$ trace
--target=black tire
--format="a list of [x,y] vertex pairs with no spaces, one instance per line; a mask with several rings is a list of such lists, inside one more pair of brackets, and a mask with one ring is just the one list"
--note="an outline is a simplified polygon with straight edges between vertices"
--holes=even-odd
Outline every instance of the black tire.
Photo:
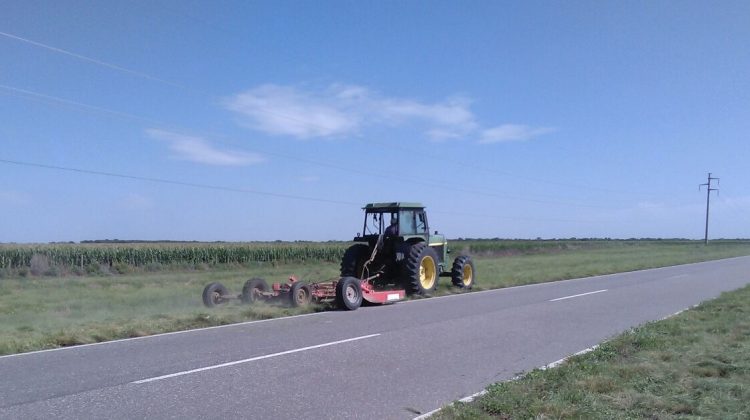
[[265,280],[261,278],[253,278],[246,281],[243,287],[241,296],[242,302],[247,303],[254,303],[263,298],[260,292],[265,292],[269,290],[269,286]]
[[298,281],[292,284],[289,291],[289,300],[292,307],[296,307],[305,306],[309,305],[312,301],[312,296],[310,287],[308,285]]
[[214,282],[209,284],[205,287],[203,291],[202,298],[203,302],[206,307],[213,307],[227,302],[229,300],[224,297],[228,295],[228,291],[225,286],[218,282]]
[[368,260],[370,252],[369,246],[363,243],[358,243],[349,247],[345,252],[341,262],[340,271],[341,277],[351,277],[362,278],[362,268],[364,263]]
[[470,256],[459,256],[453,262],[451,273],[452,282],[454,286],[465,289],[471,289],[474,285],[476,281],[476,272],[474,264]]
[[430,247],[424,242],[414,244],[410,247],[404,265],[404,281],[407,293],[412,294],[426,295],[433,291],[437,288],[439,275],[438,256],[434,249]]
[[336,283],[336,306],[341,309],[350,310],[355,310],[361,306],[363,298],[360,284],[360,280],[354,277],[343,277]]

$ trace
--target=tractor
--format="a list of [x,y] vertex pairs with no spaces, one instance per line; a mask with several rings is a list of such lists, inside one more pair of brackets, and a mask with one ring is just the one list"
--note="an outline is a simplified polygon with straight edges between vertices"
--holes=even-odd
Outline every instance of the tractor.
[[371,203],[364,206],[365,218],[362,233],[353,238],[355,243],[346,250],[341,263],[341,278],[354,277],[369,283],[374,290],[402,289],[409,295],[428,295],[436,289],[439,277],[451,277],[453,285],[466,289],[472,288],[476,278],[476,274],[473,262],[469,256],[457,256],[451,266],[447,265],[450,251],[445,237],[437,232],[431,234],[424,206],[420,203],[392,202],[390,203]]
[[436,289],[439,277],[451,277],[453,285],[465,289],[471,289],[476,279],[476,274],[473,262],[469,256],[457,256],[449,269],[447,265],[449,251],[445,237],[437,232],[431,235],[424,206],[418,203],[369,203],[363,208],[365,215],[363,231],[354,238],[354,243],[344,253],[341,264],[340,277],[322,281],[304,282],[292,276],[284,283],[273,283],[270,287],[264,279],[252,278],[246,282],[240,295],[232,295],[220,282],[209,283],[203,290],[203,303],[210,308],[236,298],[249,304],[259,300],[278,300],[288,302],[292,306],[306,305],[311,302],[322,303],[333,303],[341,309],[355,310],[364,302],[379,304],[389,303],[404,299],[408,295],[428,295]]

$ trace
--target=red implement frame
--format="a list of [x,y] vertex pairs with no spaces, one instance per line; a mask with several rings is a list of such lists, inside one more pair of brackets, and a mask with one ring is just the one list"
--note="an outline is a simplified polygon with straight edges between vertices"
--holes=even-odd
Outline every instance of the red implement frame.
[[[407,293],[403,289],[383,290],[377,290],[370,281],[379,276],[374,276],[363,280],[362,279],[360,285],[363,299],[374,304],[383,304],[403,300]],[[326,280],[328,281],[309,283],[313,300],[320,302],[329,302],[334,300],[336,296],[336,286],[338,279]],[[295,276],[290,276],[288,284],[274,283],[272,287],[274,296],[288,292],[294,282],[299,281]]]
[[[204,288],[203,298],[204,304],[210,307],[221,304],[233,299],[240,299],[248,303],[258,300],[274,301],[279,300],[290,300],[293,306],[305,304],[305,293],[307,293],[307,302],[326,303],[336,301],[337,285],[343,279],[332,279],[324,281],[298,284],[300,280],[292,274],[286,283],[273,283],[269,288],[263,279],[256,278],[248,280],[245,287],[252,286],[239,295],[231,295],[224,286],[219,283],[211,283]],[[381,275],[378,274],[359,281],[362,300],[375,304],[385,304],[405,299],[406,294],[404,289],[390,289],[382,290],[375,287],[372,282]],[[355,307],[348,307],[354,309],[359,306],[358,302]]]

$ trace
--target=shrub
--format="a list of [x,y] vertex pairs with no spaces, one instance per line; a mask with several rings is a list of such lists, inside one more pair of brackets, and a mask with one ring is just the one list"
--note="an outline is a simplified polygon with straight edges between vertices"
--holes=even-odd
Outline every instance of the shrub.
[[112,271],[113,271],[118,274],[127,274],[131,272],[132,272],[132,267],[125,263],[120,262],[116,263],[112,266]]
[[90,263],[92,264],[87,265],[85,269],[87,274],[92,275],[96,275],[101,273],[99,264],[94,263]]

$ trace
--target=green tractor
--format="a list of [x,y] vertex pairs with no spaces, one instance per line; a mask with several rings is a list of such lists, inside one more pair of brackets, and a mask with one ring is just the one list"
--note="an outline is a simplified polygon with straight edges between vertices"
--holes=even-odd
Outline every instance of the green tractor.
[[476,281],[476,273],[473,261],[469,256],[457,256],[448,267],[448,256],[450,252],[445,236],[436,232],[430,233],[425,207],[419,203],[393,202],[367,204],[363,209],[365,213],[363,231],[354,238],[355,243],[346,250],[341,263],[341,278],[355,277],[377,291],[404,290],[407,295],[428,295],[437,288],[439,277],[451,277],[452,284],[460,288],[471,289]]

